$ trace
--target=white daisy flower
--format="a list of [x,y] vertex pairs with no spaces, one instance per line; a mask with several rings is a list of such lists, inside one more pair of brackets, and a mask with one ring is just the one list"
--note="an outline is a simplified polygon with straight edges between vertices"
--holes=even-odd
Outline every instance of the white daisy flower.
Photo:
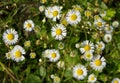
[[109,41],[110,43],[112,39],[112,35],[110,34],[105,34],[104,37],[104,41],[108,43]]
[[66,18],[67,22],[72,25],[78,24],[81,20],[81,15],[79,11],[77,10],[71,10],[67,13]]
[[83,56],[84,59],[88,61],[92,60],[93,58],[93,53],[91,52],[85,52]]
[[91,11],[87,10],[88,11],[84,11],[86,12],[84,13],[86,17],[90,17],[92,15]]
[[60,42],[58,45],[59,50],[60,49],[63,49],[64,47],[64,43]]
[[103,50],[105,49],[105,45],[103,41],[99,41],[101,42],[97,42],[96,47],[96,49]]
[[[94,70],[98,71],[102,71],[103,69],[106,65],[105,58],[100,56],[101,55],[96,55],[98,56],[94,58],[90,63],[90,65]],[[101,57],[101,58],[100,59],[100,57]]]
[[114,78],[111,83],[120,83],[120,79],[118,78]]
[[59,61],[57,64],[57,66],[60,70],[60,68],[64,68],[65,66],[65,65],[64,61]]
[[99,20],[95,20],[94,23],[94,25],[98,28],[96,29],[102,30],[105,25],[105,22],[101,19],[97,19]]
[[87,75],[87,71],[85,67],[86,66],[84,66],[80,64],[79,64],[74,67],[73,68],[73,77],[77,79],[78,80],[83,80]]
[[45,10],[45,6],[44,5],[40,5],[42,6],[39,6],[39,11],[42,12]]
[[114,21],[112,24],[113,27],[117,28],[119,26],[119,22],[118,21]]
[[84,40],[81,44],[80,52],[83,54],[83,53],[88,52],[94,52],[94,44],[91,42],[87,40],[85,42]]
[[53,19],[53,21],[56,21],[56,19],[60,19],[60,16],[62,15],[60,15],[62,7],[57,6],[53,6],[51,10],[52,15],[51,13],[51,15]]
[[106,25],[104,29],[106,33],[112,33],[113,31],[113,27],[108,25]]
[[48,58],[48,57],[50,54],[50,49],[45,50],[42,54],[44,56],[42,57]]
[[47,7],[45,10],[45,16],[48,18],[52,18],[52,9],[51,11],[52,7]]
[[88,77],[88,82],[93,83],[95,83],[97,80],[96,76],[94,74],[90,74]]
[[17,31],[16,31],[13,29],[7,29],[3,34],[3,39],[6,45],[7,44],[12,45],[15,44],[18,40],[18,35]]
[[56,24],[58,25],[53,26],[51,30],[53,31],[51,33],[53,37],[55,37],[56,40],[61,40],[67,35],[67,31],[65,27],[61,24]]
[[95,20],[101,19],[99,15],[95,15],[94,17],[94,21]]
[[16,45],[11,52],[11,56],[12,60],[16,61],[17,62],[18,62],[22,61],[26,58],[22,55],[26,54],[26,53],[23,47],[22,47],[18,45]]
[[27,31],[29,32],[33,30],[34,28],[34,22],[31,20],[26,20],[24,23],[23,28]]
[[54,49],[50,50],[50,53],[48,57],[51,62],[55,62],[59,60],[60,56],[59,51]]
[[102,18],[106,16],[106,11],[102,11],[101,13],[100,11],[100,15]]
[[9,53],[6,53],[6,57],[7,59],[11,59],[11,52],[7,52]]

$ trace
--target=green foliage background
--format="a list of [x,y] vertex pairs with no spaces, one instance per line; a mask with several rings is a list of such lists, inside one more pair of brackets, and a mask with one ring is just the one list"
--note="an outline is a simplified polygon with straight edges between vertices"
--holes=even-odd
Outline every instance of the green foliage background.
[[[56,67],[56,63],[53,63],[47,62],[47,60],[42,57],[42,52],[47,48],[54,48],[58,49],[58,45],[59,41],[54,40],[51,36],[51,27],[54,23],[53,21],[52,24],[50,19],[45,19],[48,21],[44,23],[43,24],[42,20],[45,16],[44,17],[44,13],[40,13],[38,7],[43,4],[38,0],[3,0],[1,1],[0,2],[0,83],[52,83],[53,81],[50,77],[50,75],[56,72],[56,74],[60,77],[61,81],[61,83],[86,83],[87,78],[86,77],[84,81],[78,81],[74,79],[73,79],[71,71],[62,69],[58,71],[57,72],[58,69]],[[114,77],[120,77],[120,28],[119,26],[114,32],[112,42],[106,44],[106,48],[103,54],[103,55],[106,59],[107,63],[107,65],[105,68],[102,73],[99,73],[94,71],[97,75],[98,80],[97,83],[110,83],[111,81]],[[104,3],[100,0],[59,0],[59,3],[53,3],[52,0],[48,0],[44,5],[46,6],[55,5],[62,5],[63,7],[63,12],[67,12],[67,10],[72,8],[71,5],[73,5],[77,4],[82,6],[83,8],[87,8],[89,4],[89,6],[92,11],[96,7],[102,10],[106,10],[107,11],[107,15],[104,19],[108,22],[116,20],[120,21],[120,5],[119,1],[115,0],[108,0],[108,2]],[[9,51],[12,46],[10,47],[5,45],[2,39],[2,36],[3,32],[8,28],[13,28],[18,31],[19,35],[19,40],[17,44],[24,46],[24,42],[27,40],[31,40],[31,46],[30,48],[26,48],[27,52],[26,56],[25,54],[26,59],[25,61],[17,63],[13,61],[9,60],[6,59],[5,54]],[[65,61],[66,67],[68,67],[72,65],[74,65],[79,62],[82,62],[84,65],[84,61],[80,60],[78,56],[74,58],[72,58],[66,55],[70,55],[70,51],[74,50],[75,48],[75,44],[88,38],[88,39],[92,39],[87,33],[87,29],[85,32],[83,29],[79,30],[81,25],[79,25],[75,27],[77,29],[70,28],[67,32],[69,33],[68,34],[65,40],[62,41],[65,43],[65,50],[60,50],[62,57],[61,55],[61,59]],[[38,32],[34,32],[26,33],[23,29],[23,24],[25,20],[30,19],[31,19],[34,21],[35,25],[39,30]],[[31,51],[35,52],[37,56],[36,57],[35,59],[30,59],[29,54]],[[36,45],[36,40],[40,41],[40,45]],[[43,58],[42,59],[42,63],[39,63],[39,58]],[[76,55],[79,55],[78,50]],[[71,27],[73,26],[68,26]],[[75,33],[77,34],[72,34]],[[77,36],[75,35],[78,34]]]

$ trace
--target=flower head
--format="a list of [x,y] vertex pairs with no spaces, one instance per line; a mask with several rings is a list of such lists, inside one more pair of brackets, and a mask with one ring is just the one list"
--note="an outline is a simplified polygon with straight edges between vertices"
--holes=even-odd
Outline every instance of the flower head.
[[79,80],[83,80],[87,75],[87,71],[85,67],[83,65],[79,64],[77,65],[73,68],[73,77]]
[[66,18],[67,22],[71,25],[73,25],[78,24],[81,20],[81,15],[79,11],[77,10],[71,10],[67,13]]
[[13,29],[7,29],[3,34],[3,41],[4,39],[5,44],[11,45],[15,44],[18,40],[18,35],[17,31],[16,31]]

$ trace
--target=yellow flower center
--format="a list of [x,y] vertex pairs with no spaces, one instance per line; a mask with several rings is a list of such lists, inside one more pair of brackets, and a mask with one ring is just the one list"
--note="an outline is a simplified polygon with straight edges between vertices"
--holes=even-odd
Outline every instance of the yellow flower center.
[[61,35],[62,34],[62,30],[60,29],[56,29],[56,33],[57,35]]
[[102,63],[102,61],[98,59],[96,61],[95,59],[95,64],[96,66],[100,66]]
[[76,14],[72,14],[70,18],[72,20],[76,20],[77,19],[77,15]]
[[104,45],[100,44],[99,43],[98,48],[102,48],[102,46]]
[[20,58],[22,54],[19,50],[15,52],[15,56],[16,58]]
[[87,56],[85,57],[90,58],[91,56],[91,54],[89,53],[85,55]]
[[82,75],[83,74],[83,70],[82,69],[78,69],[77,71],[77,75]]
[[95,79],[93,75],[90,79],[90,80],[94,80]]
[[89,16],[87,17],[91,16],[91,12],[90,11],[86,11],[86,16]]
[[13,40],[14,39],[14,35],[10,33],[10,34],[7,35],[7,37],[9,40]]
[[84,50],[87,51],[88,51],[92,48],[88,45],[86,45],[85,47],[84,45]]
[[57,11],[53,11],[53,13],[52,13],[54,17],[58,15],[58,11],[56,10]]
[[98,27],[102,26],[102,22],[98,22],[97,25]]
[[107,27],[106,30],[110,31],[112,29],[109,27]]
[[27,28],[31,28],[32,27],[31,23],[27,23],[26,27],[27,25]]
[[118,80],[114,80],[114,83],[119,83]]
[[51,57],[52,55],[52,58],[56,58],[57,54],[56,56],[56,53],[52,53]]
[[41,0],[42,4],[43,3],[47,2],[47,0]]

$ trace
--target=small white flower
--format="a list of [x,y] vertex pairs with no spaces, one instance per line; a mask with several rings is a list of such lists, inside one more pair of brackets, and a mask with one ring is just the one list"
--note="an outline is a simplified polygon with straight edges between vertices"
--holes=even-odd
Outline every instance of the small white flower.
[[13,29],[7,29],[3,34],[3,41],[4,39],[5,44],[11,45],[15,44],[18,40],[18,35],[17,31],[16,31]]
[[51,10],[51,15],[53,19],[53,21],[56,21],[56,19],[60,19],[61,13],[60,15],[62,7],[57,6],[53,6]]
[[61,24],[56,24],[58,25],[53,26],[51,30],[52,32],[51,33],[53,37],[55,37],[56,40],[61,40],[67,35],[67,31],[65,27]]
[[112,33],[113,31],[113,27],[108,25],[106,25],[104,29],[106,33]]
[[80,46],[80,44],[78,43],[74,45],[76,46],[74,47],[79,48]]
[[59,50],[60,49],[63,49],[64,47],[64,43],[60,42],[58,45]]
[[73,68],[73,77],[79,80],[83,80],[87,75],[87,71],[85,67],[86,66],[84,66],[80,64],[79,64],[74,67]]
[[34,28],[34,22],[31,20],[26,20],[24,23],[23,28],[27,31],[29,32],[33,30]]
[[106,11],[102,11],[104,12],[100,12],[100,15],[102,18],[106,16]]
[[94,25],[98,28],[96,29],[102,30],[105,25],[105,22],[101,19],[97,19],[99,20],[95,20],[94,23]]
[[81,15],[79,11],[77,10],[71,10],[67,13],[66,18],[67,22],[72,25],[78,24],[81,20]]
[[18,45],[16,45],[11,52],[11,56],[12,60],[16,61],[17,62],[18,62],[22,61],[26,58],[22,55],[26,54],[24,48]]
[[39,60],[40,64],[42,61],[41,57]]
[[45,10],[45,6],[44,5],[40,5],[42,6],[39,6],[39,11],[42,12]]
[[93,58],[93,53],[91,52],[85,52],[83,56],[84,59],[88,61],[92,60]]
[[101,42],[97,42],[96,47],[96,49],[103,50],[105,49],[105,45],[103,41],[99,41]]
[[59,51],[54,49],[51,49],[48,57],[51,62],[55,62],[59,60],[60,56]]
[[90,74],[88,77],[88,82],[93,83],[95,83],[97,79],[95,75],[94,74]]
[[48,18],[52,18],[52,9],[51,11],[52,7],[47,7],[45,10],[45,16]]
[[105,34],[104,37],[104,41],[108,43],[109,41],[110,43],[112,39],[112,35],[110,34]]
[[94,17],[94,21],[95,20],[101,19],[99,15],[95,15]]
[[94,44],[91,42],[87,40],[85,42],[84,40],[81,44],[80,52],[83,54],[83,53],[88,52],[94,52]]
[[60,70],[60,68],[64,68],[65,64],[64,61],[59,61],[57,64],[57,66]]
[[114,78],[111,83],[120,83],[120,79],[118,78]]
[[11,52],[7,52],[9,53],[6,53],[6,57],[7,59],[11,59]]
[[117,28],[119,26],[119,22],[118,21],[114,21],[112,24],[113,27]]
[[84,13],[86,17],[90,17],[92,13],[90,12],[92,11],[86,10],[88,11],[84,11],[86,12]]
[[[98,56],[94,58],[90,63],[90,65],[94,70],[98,71],[102,71],[103,69],[106,65],[105,58],[100,56],[101,55],[96,55]],[[101,57],[101,58],[100,59],[100,57]]]
[[42,53],[43,57],[48,58],[50,53],[50,49],[47,49]]

